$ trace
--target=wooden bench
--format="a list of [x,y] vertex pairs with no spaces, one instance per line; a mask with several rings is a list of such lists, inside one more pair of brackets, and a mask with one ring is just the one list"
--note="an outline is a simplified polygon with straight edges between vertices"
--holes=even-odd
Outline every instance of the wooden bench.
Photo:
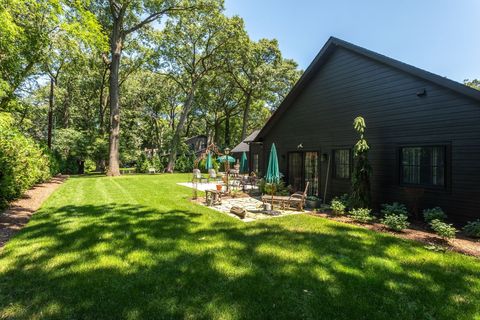
[[305,205],[306,195],[308,190],[309,182],[307,182],[304,192],[297,192],[289,196],[262,195],[262,203],[270,203],[279,205],[281,209],[286,209],[292,207],[297,209],[302,212]]

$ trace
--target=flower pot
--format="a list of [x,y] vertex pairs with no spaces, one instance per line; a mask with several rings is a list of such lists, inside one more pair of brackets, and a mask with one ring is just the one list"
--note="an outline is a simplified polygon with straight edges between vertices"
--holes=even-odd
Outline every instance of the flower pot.
[[319,208],[321,205],[321,200],[308,200],[307,198],[306,203],[306,207],[309,208],[313,209],[315,208]]
[[222,185],[218,185],[220,184],[216,185],[216,190],[218,191],[222,191]]

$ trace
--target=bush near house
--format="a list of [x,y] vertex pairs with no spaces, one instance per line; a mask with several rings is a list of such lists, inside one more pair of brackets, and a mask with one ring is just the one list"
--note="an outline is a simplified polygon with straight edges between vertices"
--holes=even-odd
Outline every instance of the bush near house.
[[34,142],[32,139],[27,137],[14,127],[13,118],[9,115],[5,113],[0,113],[0,207],[6,206],[8,202],[20,196],[27,190],[35,184],[47,180],[54,174],[58,173],[58,166],[54,156]]
[[476,237],[480,238],[480,219],[475,220],[477,221],[472,221],[467,223],[463,228],[463,230],[467,236]]
[[408,216],[403,214],[386,214],[382,220],[381,219],[382,223],[390,229],[396,231],[401,231],[409,227]]
[[455,235],[457,231],[451,224],[448,224],[438,219],[433,219],[430,223],[431,228],[435,231],[435,233],[441,237],[446,240],[449,239],[455,238]]
[[365,208],[359,208],[355,209],[352,209],[349,213],[352,217],[355,220],[363,223],[367,223],[373,220],[373,216],[371,214],[371,209]]
[[433,221],[434,220],[438,220],[442,221],[446,219],[448,217],[440,207],[434,207],[436,208],[432,208],[423,210],[423,217],[424,215],[425,222],[429,223]]
[[331,205],[330,206],[334,214],[344,214],[346,209],[346,208],[345,204],[341,201],[335,198],[331,201]]

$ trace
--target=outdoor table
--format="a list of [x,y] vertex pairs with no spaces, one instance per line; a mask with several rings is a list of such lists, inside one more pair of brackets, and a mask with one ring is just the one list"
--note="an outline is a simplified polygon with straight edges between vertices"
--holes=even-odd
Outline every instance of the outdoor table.
[[210,206],[214,205],[221,204],[221,197],[223,193],[224,192],[213,189],[207,189],[209,190],[205,190],[206,203]]

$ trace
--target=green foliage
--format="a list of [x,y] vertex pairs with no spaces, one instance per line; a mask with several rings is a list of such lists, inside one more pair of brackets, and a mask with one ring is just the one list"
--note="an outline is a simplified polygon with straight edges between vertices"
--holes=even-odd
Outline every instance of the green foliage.
[[392,213],[387,213],[381,221],[381,222],[389,228],[395,231],[401,231],[409,227],[408,217],[406,214]]
[[423,210],[424,221],[428,223],[434,220],[444,220],[448,217],[440,207],[434,207],[436,208],[432,208]]
[[259,187],[261,193],[264,194],[272,195],[287,196],[290,194],[288,188],[282,180],[277,183],[269,183],[264,180],[266,179],[262,179],[260,182]]
[[194,154],[190,154],[186,153],[188,154],[182,154],[179,156],[177,158],[175,166],[175,171],[180,172],[186,173],[190,173],[192,172],[194,167],[195,156]]
[[4,206],[8,202],[18,197],[24,192],[36,183],[45,181],[55,174],[55,164],[51,166],[52,156],[36,144],[32,139],[27,137],[13,127],[13,120],[10,115],[4,113],[0,113],[0,206]]
[[344,214],[346,209],[346,205],[341,201],[335,198],[331,201],[331,202],[330,206],[334,213],[337,214]]
[[463,228],[463,232],[464,231],[466,235],[473,237],[480,237],[480,219],[475,220],[477,221],[471,221],[466,224]]
[[141,173],[148,173],[150,168],[151,169],[155,169],[156,172],[162,172],[164,168],[164,165],[161,158],[156,154],[151,157],[148,157],[143,153],[142,152],[139,158],[136,162],[136,172]]
[[96,163],[91,159],[89,158],[85,160],[84,167],[85,173],[90,173],[95,171],[96,169]]
[[382,208],[381,213],[386,216],[387,215],[403,215],[408,216],[408,212],[405,205],[397,202],[395,202],[391,204],[382,204]]
[[436,219],[435,219],[430,222],[431,229],[432,228],[435,232],[435,233],[444,239],[450,239],[455,238],[455,235],[457,231],[451,224],[448,224],[440,220]]
[[373,220],[373,216],[371,214],[371,209],[365,208],[357,208],[349,211],[349,213],[354,220],[364,223],[367,223]]
[[352,176],[352,193],[350,199],[350,205],[355,208],[369,207],[371,202],[370,186],[371,166],[368,159],[368,153],[369,147],[366,140],[364,138],[364,134],[366,127],[365,121],[361,116],[354,119],[354,129],[359,133],[360,137],[354,148],[354,166]]

